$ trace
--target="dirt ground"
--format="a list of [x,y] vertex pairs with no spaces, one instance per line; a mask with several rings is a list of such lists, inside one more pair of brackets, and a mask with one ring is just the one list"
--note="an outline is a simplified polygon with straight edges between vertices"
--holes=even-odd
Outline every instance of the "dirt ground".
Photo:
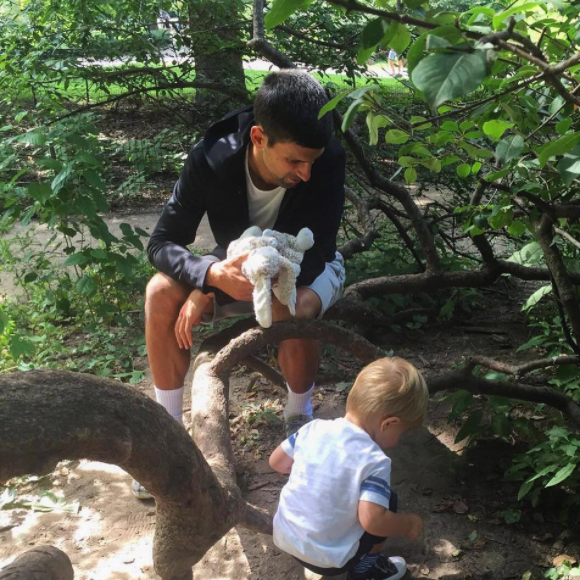
[[[415,511],[425,519],[425,535],[420,541],[408,542],[395,537],[389,544],[388,553],[405,557],[409,565],[409,578],[504,578],[541,577],[554,558],[563,553],[580,557],[578,531],[563,526],[556,510],[546,508],[534,510],[516,503],[517,485],[502,481],[503,468],[515,450],[499,440],[485,441],[466,450],[453,444],[458,425],[447,423],[448,402],[432,400],[428,425],[403,439],[391,455],[393,462],[393,487],[399,494],[400,510]],[[49,478],[29,485],[27,491],[36,496],[43,487],[61,491],[68,503],[80,502],[79,513],[40,513],[22,509],[0,511],[0,569],[23,551],[35,545],[52,544],[64,550],[73,562],[76,580],[148,580],[158,578],[152,566],[152,540],[155,518],[154,502],[140,502],[131,496],[129,476],[115,466],[87,461],[63,462]],[[429,376],[448,369],[464,355],[475,353],[501,358],[503,349],[511,350],[527,338],[509,286],[500,286],[483,295],[479,303],[452,324],[429,323],[421,329],[381,333],[381,346],[411,360]],[[284,394],[275,387],[241,369],[232,377],[232,434],[238,465],[239,484],[248,500],[274,513],[283,478],[268,468],[267,455],[282,440],[281,412]],[[317,578],[272,544],[271,538],[234,528],[194,568],[195,580],[293,580]],[[326,346],[315,399],[315,416],[328,419],[342,415],[346,396],[344,389],[361,367],[349,356]],[[148,380],[134,387],[152,396]],[[509,514],[520,513],[520,522],[508,524]]]

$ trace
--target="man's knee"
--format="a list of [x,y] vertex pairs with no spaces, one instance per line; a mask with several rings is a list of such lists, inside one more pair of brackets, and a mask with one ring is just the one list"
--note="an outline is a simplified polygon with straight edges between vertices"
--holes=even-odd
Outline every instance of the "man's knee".
[[145,296],[145,311],[147,316],[151,316],[157,314],[169,314],[173,315],[176,309],[180,308],[183,303],[191,291],[191,288],[174,280],[165,274],[161,273],[156,273],[147,285]]
[[297,293],[296,310],[296,319],[314,319],[318,317],[322,308],[322,303],[320,298],[316,292],[308,288],[299,288]]

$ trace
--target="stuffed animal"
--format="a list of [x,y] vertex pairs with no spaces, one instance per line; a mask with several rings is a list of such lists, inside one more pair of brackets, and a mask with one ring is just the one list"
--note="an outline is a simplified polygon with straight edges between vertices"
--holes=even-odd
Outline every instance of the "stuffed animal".
[[[314,243],[313,234],[308,228],[304,228],[295,236],[268,229],[263,231],[257,226],[251,226],[240,237],[229,244],[227,252],[228,257],[233,257],[245,252],[252,251],[242,266],[242,272],[254,286],[253,297],[254,308],[257,321],[262,327],[267,328],[272,325],[271,294],[273,292],[280,302],[288,307],[291,314],[295,316],[296,294],[296,280],[300,272],[300,267],[305,251],[311,248]],[[272,285],[272,278],[277,278],[277,282]]]

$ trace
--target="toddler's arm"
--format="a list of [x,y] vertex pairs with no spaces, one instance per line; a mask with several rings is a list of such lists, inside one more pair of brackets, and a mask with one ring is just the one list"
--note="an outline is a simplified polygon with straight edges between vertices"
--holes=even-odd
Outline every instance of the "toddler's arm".
[[280,473],[285,474],[290,474],[294,460],[283,450],[281,445],[279,445],[270,456],[269,463],[270,467]]
[[398,535],[405,536],[410,540],[415,539],[422,534],[423,526],[423,521],[417,514],[400,513],[402,514],[392,512],[380,505],[369,501],[360,500],[358,504],[358,518],[360,523],[364,530],[371,534],[383,537],[386,537]]

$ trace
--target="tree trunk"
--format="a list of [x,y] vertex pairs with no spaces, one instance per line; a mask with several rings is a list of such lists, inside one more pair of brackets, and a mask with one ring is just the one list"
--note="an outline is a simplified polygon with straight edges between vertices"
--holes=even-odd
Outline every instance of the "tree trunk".
[[[192,0],[187,4],[188,14],[188,29],[186,33],[189,37],[195,64],[196,80],[206,82],[218,83],[231,86],[241,93],[245,93],[246,89],[242,57],[244,45],[241,38],[239,21],[240,17],[237,2],[229,0]],[[196,108],[217,106],[219,103],[216,98],[216,93],[211,91],[197,90],[195,100]]]

